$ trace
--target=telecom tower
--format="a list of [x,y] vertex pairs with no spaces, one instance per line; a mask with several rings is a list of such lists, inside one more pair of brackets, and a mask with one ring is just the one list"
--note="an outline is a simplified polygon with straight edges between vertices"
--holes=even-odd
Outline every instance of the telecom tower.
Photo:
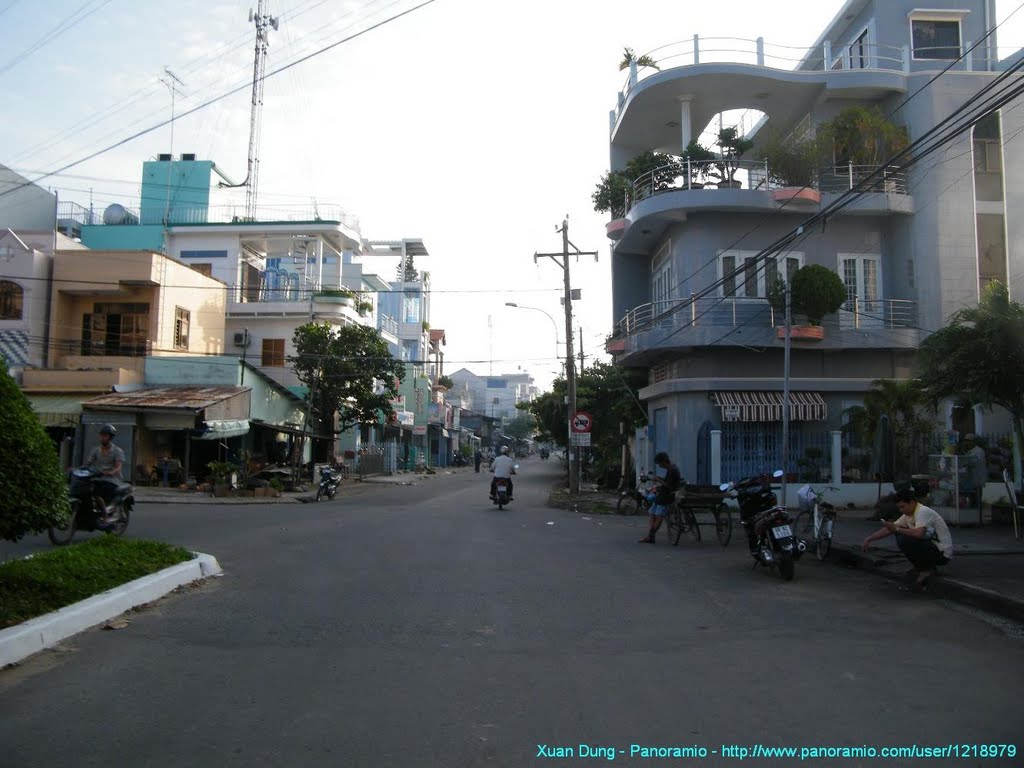
[[249,21],[255,23],[256,35],[250,129],[250,135],[247,164],[247,175],[245,180],[240,186],[246,186],[246,219],[254,222],[256,215],[259,168],[259,151],[263,101],[265,66],[269,43],[269,30],[271,26],[275,31],[279,29],[279,19],[264,12],[265,0],[258,0],[257,12],[249,11]]

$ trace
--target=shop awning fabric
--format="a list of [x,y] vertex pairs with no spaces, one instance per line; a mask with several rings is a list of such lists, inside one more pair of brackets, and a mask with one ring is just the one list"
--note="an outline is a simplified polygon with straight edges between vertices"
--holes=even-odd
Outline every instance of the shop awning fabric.
[[82,400],[94,396],[95,392],[80,395],[72,394],[31,394],[27,396],[42,425],[46,427],[75,427],[79,422],[82,409]]
[[[763,422],[782,421],[783,393],[778,391],[716,391],[711,393],[711,398],[716,406],[721,408],[723,421]],[[827,417],[827,406],[819,392],[790,392],[790,419],[794,421],[824,421]]]
[[222,420],[206,421],[204,431],[200,434],[195,436],[195,439],[210,440],[217,440],[241,436],[247,434],[250,429],[249,420]]

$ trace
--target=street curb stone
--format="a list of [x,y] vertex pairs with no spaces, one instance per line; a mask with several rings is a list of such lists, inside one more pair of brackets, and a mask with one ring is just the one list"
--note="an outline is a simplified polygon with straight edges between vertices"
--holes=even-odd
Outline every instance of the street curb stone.
[[178,587],[202,579],[219,575],[223,572],[216,559],[209,554],[195,553],[195,558],[138,579],[53,612],[0,631],[0,669],[16,663],[65,639],[117,616],[131,609],[162,597]]
[[[928,595],[972,606],[1015,621],[1024,622],[1024,602],[999,592],[981,587],[958,579],[941,576],[932,581]],[[884,567],[884,560],[862,552],[855,548],[834,542],[830,556],[831,561],[841,565],[850,565],[894,581],[908,583],[906,577]]]

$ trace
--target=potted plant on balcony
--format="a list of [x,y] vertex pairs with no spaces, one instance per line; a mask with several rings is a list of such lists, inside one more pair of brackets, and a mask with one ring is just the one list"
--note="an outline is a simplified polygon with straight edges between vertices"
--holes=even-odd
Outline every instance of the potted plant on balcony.
[[322,289],[314,294],[315,302],[339,304],[345,306],[353,306],[355,302],[355,295],[351,290],[343,289]]
[[678,158],[667,154],[649,151],[632,158],[621,171],[610,171],[603,176],[592,196],[595,211],[601,213],[611,212],[614,218],[622,218],[632,204],[657,192],[676,187],[677,178],[683,173],[683,168]]
[[874,172],[892,157],[907,148],[909,140],[906,128],[892,123],[878,107],[852,106],[839,113],[836,117],[820,126],[819,134],[830,148],[835,166],[832,173],[840,177],[853,177],[854,183]]
[[689,189],[702,189],[711,168],[711,161],[717,160],[717,155],[711,150],[701,145],[697,139],[692,139],[683,152],[680,165],[684,175],[689,170]]
[[755,157],[767,165],[768,180],[772,187],[773,199],[785,202],[799,200],[815,203],[820,203],[820,193],[818,189],[818,178],[820,169],[827,161],[830,144],[820,137],[809,137],[785,140],[777,136],[769,136],[759,147]]
[[721,129],[718,134],[716,144],[720,151],[713,166],[713,170],[709,170],[708,177],[716,180],[719,189],[728,188],[742,188],[742,182],[736,180],[735,176],[739,169],[739,161],[743,154],[750,150],[755,144],[752,140],[741,137],[737,128],[731,127]]
[[[802,267],[794,273],[791,286],[792,311],[804,315],[808,322],[807,326],[796,325],[791,327],[791,338],[817,340],[824,338],[824,329],[820,326],[824,316],[838,311],[847,298],[846,287],[839,275],[823,266],[814,264]],[[778,328],[777,333],[780,338],[785,337],[785,328]]]
[[623,58],[620,62],[619,71],[623,71],[629,68],[634,61],[638,69],[645,68],[652,68],[660,71],[660,67],[655,59],[646,54],[637,57],[633,49],[625,46]]

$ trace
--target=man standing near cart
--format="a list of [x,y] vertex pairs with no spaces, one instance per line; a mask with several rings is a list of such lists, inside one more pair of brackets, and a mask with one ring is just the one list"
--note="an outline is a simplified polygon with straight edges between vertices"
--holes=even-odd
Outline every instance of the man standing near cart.
[[675,493],[682,485],[682,477],[679,469],[670,459],[667,453],[659,452],[655,457],[655,465],[666,472],[663,476],[657,476],[652,479],[656,486],[654,500],[649,511],[650,528],[647,535],[637,542],[654,544],[657,531],[659,530],[670,505],[675,502]]

